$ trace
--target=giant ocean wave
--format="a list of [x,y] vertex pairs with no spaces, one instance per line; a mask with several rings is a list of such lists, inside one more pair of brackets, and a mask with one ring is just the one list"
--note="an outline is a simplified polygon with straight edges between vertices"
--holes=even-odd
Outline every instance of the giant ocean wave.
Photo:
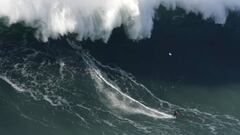
[[[226,24],[229,12],[238,12],[240,5],[239,0],[92,0],[0,0],[0,129],[0,134],[7,135],[16,135],[20,134],[31,135],[43,135],[47,134],[56,135],[141,135],[145,134],[154,135],[158,134],[167,135],[207,135],[226,134],[233,135],[240,134],[239,100],[239,86],[238,59],[238,48],[235,44],[240,42],[238,35],[240,31],[236,26],[239,19],[233,17],[230,24]],[[180,111],[180,116],[176,118],[173,111]],[[128,37],[127,39],[122,32],[122,27]],[[163,8],[164,12],[157,15]],[[176,16],[171,14],[174,9]],[[116,28],[121,29],[115,33]],[[145,38],[151,39],[141,41]],[[176,13],[179,9],[181,13]],[[227,45],[234,49],[229,49]]]

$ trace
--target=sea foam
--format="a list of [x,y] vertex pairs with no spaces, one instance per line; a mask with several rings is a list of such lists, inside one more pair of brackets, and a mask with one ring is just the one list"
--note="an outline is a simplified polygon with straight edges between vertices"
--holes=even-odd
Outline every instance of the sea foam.
[[26,25],[37,29],[36,33],[36,37],[47,42],[50,37],[54,39],[68,34],[69,33],[76,33],[78,36],[78,40],[90,39],[93,40],[101,39],[106,42],[107,42],[113,30],[118,27],[123,26],[129,38],[135,40],[139,40],[145,38],[150,38],[153,27],[153,21],[156,10],[160,5],[172,10],[176,9],[178,7],[184,9],[187,13],[191,12],[197,14],[201,14],[203,19],[212,19],[217,23],[224,24],[230,11],[239,11],[240,7],[240,0],[0,0],[0,17],[4,17],[7,18],[9,25],[19,22],[23,22]]

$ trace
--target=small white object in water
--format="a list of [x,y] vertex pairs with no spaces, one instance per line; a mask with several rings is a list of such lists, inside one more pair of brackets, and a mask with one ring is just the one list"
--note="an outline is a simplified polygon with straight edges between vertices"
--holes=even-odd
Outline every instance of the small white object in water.
[[170,57],[171,56],[174,55],[170,52],[168,53]]

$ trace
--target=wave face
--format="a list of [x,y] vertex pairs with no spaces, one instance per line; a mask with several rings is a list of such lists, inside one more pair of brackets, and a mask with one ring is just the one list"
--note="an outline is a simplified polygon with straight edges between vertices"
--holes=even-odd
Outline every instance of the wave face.
[[[166,40],[153,36],[149,41],[133,42],[126,39],[120,41],[111,39],[107,45],[101,42],[79,42],[70,36],[57,40],[52,40],[46,43],[37,40],[33,35],[33,30],[18,24],[9,28],[0,24],[0,101],[1,105],[0,118],[3,122],[0,123],[0,134],[13,135],[23,134],[28,135],[42,135],[46,134],[59,135],[89,135],[112,135],[116,134],[137,135],[177,135],[181,134],[188,135],[207,135],[226,134],[233,135],[240,134],[239,97],[239,78],[240,74],[238,60],[240,47],[226,43],[231,40],[239,44],[239,38],[231,35],[237,35],[238,31],[234,32],[230,24],[226,24],[229,29],[203,22],[204,27],[200,24],[196,24],[202,31],[198,33],[192,33],[193,30],[198,31],[191,27],[182,29],[181,17],[178,23],[160,27],[165,32]],[[186,40],[189,34],[182,38],[176,38],[184,32],[191,34],[194,40]],[[175,32],[169,32],[177,35],[172,42],[168,41],[172,35],[167,32],[172,26]],[[172,115],[175,110],[181,111],[181,116],[176,118]],[[203,35],[199,44],[194,44],[199,35]],[[212,43],[217,42],[216,47],[207,44],[211,38]],[[229,37],[221,38],[222,32]],[[206,35],[204,28],[209,28]],[[187,20],[194,19],[191,15]],[[228,47],[233,47],[230,51]],[[226,55],[222,55],[223,51]],[[123,67],[123,70],[118,67]]]
[[[77,42],[69,39],[58,42],[54,41],[47,46],[35,40],[28,35],[20,35],[26,38],[15,39],[14,42],[10,39],[3,39],[0,45],[0,101],[3,107],[0,117],[3,121],[0,125],[2,129],[0,133],[14,135],[19,133],[29,135],[34,134],[41,135],[50,133],[54,135],[73,135],[80,134],[103,135],[123,134],[130,135],[148,134],[149,135],[177,135],[182,134],[186,135],[199,134],[213,135],[218,134],[225,134],[234,135],[240,133],[240,121],[237,115],[224,114],[211,108],[210,109],[203,104],[199,104],[190,105],[184,102],[176,102],[182,106],[171,103],[164,100],[160,99],[158,94],[166,90],[162,89],[157,92],[149,89],[145,86],[137,81],[131,74],[126,72],[119,68],[115,68],[105,65],[98,61],[86,50]],[[177,119],[172,115],[175,110],[181,111],[181,116]],[[198,97],[190,92],[196,89],[205,90],[196,87],[190,88],[188,96]],[[177,101],[181,100],[177,91],[173,98]],[[237,90],[236,95],[240,93]],[[7,127],[9,122],[11,126]],[[184,93],[184,89],[180,89]],[[207,92],[205,96],[211,92]]]
[[237,0],[100,0],[57,0],[33,0],[35,1],[27,0],[0,0],[0,17],[6,17],[9,25],[19,22],[23,22],[26,25],[37,29],[36,37],[45,41],[47,41],[49,37],[54,38],[65,35],[69,33],[77,33],[79,40],[88,39],[94,40],[101,39],[106,42],[115,28],[122,26],[125,28],[127,34],[130,39],[137,40],[150,37],[153,26],[153,19],[158,7],[163,6],[169,9],[173,9],[180,8],[184,9],[187,13],[191,12],[197,14],[201,14],[203,19],[212,18],[217,23],[224,24],[228,15],[228,11],[238,11],[240,8],[240,2]]

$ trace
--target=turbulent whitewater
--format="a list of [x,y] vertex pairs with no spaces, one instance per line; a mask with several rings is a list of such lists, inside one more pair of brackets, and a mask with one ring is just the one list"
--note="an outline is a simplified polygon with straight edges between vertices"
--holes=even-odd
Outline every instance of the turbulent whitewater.
[[146,38],[150,38],[153,27],[153,20],[159,6],[163,6],[169,9],[173,9],[180,8],[184,9],[187,13],[191,12],[197,14],[201,14],[203,19],[212,19],[217,23],[224,24],[227,18],[229,12],[239,11],[240,7],[240,3],[239,0],[86,0],[33,0],[0,0],[0,17],[7,18],[7,24],[10,25],[18,22],[22,22],[26,25],[37,29],[36,37],[45,41],[50,37],[54,39],[68,34],[69,33],[77,33],[79,40],[88,39],[94,40],[101,39],[106,42],[109,38],[113,30],[118,27],[123,26],[129,38],[136,40]]

